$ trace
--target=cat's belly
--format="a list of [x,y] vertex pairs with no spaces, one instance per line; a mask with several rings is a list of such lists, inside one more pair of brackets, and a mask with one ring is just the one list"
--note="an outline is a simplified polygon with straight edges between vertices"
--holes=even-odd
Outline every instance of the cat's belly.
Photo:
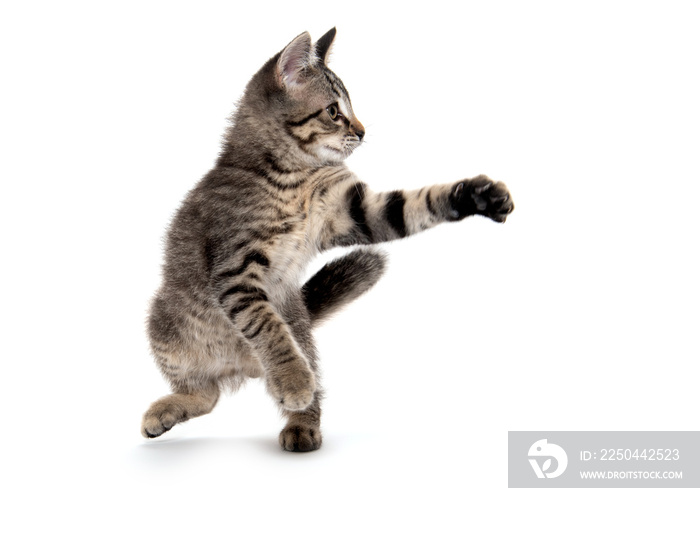
[[[163,371],[170,378],[176,380],[191,377],[207,377],[215,379],[240,375],[251,377],[259,377],[263,375],[262,365],[245,339],[238,333],[221,309],[213,308],[204,308],[198,305],[186,306],[181,305],[170,306],[166,299],[162,299],[153,306],[151,316],[151,344],[153,352]],[[158,328],[158,324],[168,326]]]
[[241,374],[248,377],[259,377],[263,375],[262,365],[248,343],[235,329],[228,318],[217,309],[212,312],[208,321],[202,321],[192,327],[194,335],[192,344],[199,356],[197,365],[203,365],[208,373],[217,376],[236,374]]
[[[240,375],[250,377],[264,376],[264,368],[250,345],[236,329],[216,301],[209,301],[206,295],[196,298],[179,291],[164,291],[152,309],[151,321],[157,323],[167,323],[168,327],[151,329],[151,339],[154,352],[170,371],[171,375],[176,374],[180,377],[193,376],[220,378]],[[299,290],[301,276],[314,253],[304,230],[304,223],[300,222],[296,230],[275,241],[266,250],[270,266],[263,281],[270,305],[286,320],[301,316],[298,307],[302,305]],[[158,331],[163,331],[164,335],[158,335]]]

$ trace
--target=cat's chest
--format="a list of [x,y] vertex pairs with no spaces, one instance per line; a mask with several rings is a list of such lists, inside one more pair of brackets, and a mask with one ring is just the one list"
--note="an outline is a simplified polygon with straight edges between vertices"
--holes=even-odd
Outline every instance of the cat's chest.
[[271,238],[269,247],[270,269],[270,282],[273,287],[286,287],[292,285],[297,286],[306,266],[315,253],[315,248],[310,239],[308,217],[307,213],[301,213],[295,216],[285,219],[280,231]]

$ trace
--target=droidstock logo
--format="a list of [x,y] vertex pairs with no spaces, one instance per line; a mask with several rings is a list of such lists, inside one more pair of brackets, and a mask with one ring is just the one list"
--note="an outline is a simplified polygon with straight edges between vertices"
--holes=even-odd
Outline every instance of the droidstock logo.
[[[530,448],[528,454],[530,463],[538,478],[555,478],[564,473],[568,463],[568,458],[565,451],[559,445],[548,443],[546,439],[542,439],[535,442]],[[551,472],[552,460],[556,461],[556,467]]]

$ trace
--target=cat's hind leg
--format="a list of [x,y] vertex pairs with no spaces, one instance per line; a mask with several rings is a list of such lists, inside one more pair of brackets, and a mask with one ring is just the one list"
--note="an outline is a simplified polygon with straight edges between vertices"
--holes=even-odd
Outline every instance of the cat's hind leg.
[[173,393],[154,402],[143,416],[141,431],[144,437],[151,438],[158,437],[169,430],[178,423],[183,422],[189,419],[209,413],[215,406],[220,394],[220,388],[217,381],[210,380],[199,384],[174,387]]
[[296,411],[282,410],[288,420],[286,425],[279,435],[279,441],[282,448],[287,451],[298,452],[306,452],[316,450],[320,448],[322,443],[322,437],[320,427],[320,422],[321,410],[320,403],[322,395],[319,388],[314,395],[314,399],[310,405],[303,411]]
[[317,358],[311,331],[310,317],[301,293],[296,298],[291,294],[286,307],[282,311],[285,318],[288,322],[297,343],[308,362],[314,377],[315,387],[310,403],[302,410],[291,409],[282,405],[280,409],[283,416],[287,418],[287,422],[279,436],[280,445],[285,451],[304,452],[316,450],[321,447],[322,439],[320,427],[321,411],[321,404],[323,397],[323,391],[321,387],[321,379],[317,363]]

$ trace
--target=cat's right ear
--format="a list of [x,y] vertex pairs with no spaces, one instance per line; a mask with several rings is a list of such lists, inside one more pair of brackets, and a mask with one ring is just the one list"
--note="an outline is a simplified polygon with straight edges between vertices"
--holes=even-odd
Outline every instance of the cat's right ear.
[[337,28],[333,27],[316,42],[315,47],[316,54],[320,60],[325,65],[327,65],[328,60],[333,42],[336,34],[336,29]]
[[304,85],[305,81],[305,72],[307,68],[312,66],[316,60],[315,52],[312,48],[311,38],[308,32],[304,32],[287,45],[280,55],[277,65],[277,73],[278,81],[281,86],[289,91],[293,91],[298,89]]

